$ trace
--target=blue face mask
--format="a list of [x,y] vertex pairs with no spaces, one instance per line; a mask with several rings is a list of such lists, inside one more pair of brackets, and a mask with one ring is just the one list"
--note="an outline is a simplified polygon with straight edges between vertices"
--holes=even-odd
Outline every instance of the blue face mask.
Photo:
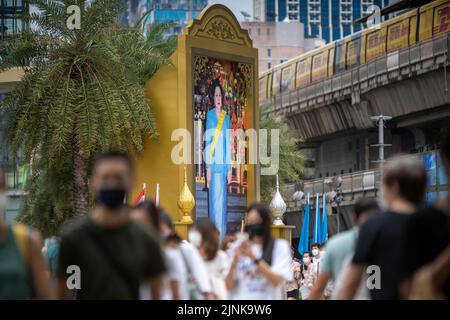
[[99,195],[98,193],[97,201],[105,206],[110,209],[117,209],[121,207],[123,205],[126,192],[125,189],[118,187],[108,187],[100,190]]

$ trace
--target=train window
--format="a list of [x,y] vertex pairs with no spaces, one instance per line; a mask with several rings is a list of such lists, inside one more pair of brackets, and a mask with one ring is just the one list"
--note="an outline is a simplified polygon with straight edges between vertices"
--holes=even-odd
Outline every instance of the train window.
[[433,35],[436,34],[442,33],[450,30],[450,3],[446,3],[434,9],[433,28]]
[[282,72],[281,81],[281,92],[285,92],[284,91],[293,89],[295,86],[295,64],[292,64],[288,66],[284,68],[283,68]]
[[280,87],[281,75],[281,71],[279,68],[278,70],[274,70],[273,74],[272,87],[272,95],[274,96],[280,93]]
[[346,47],[343,41],[339,41],[341,42],[336,43],[334,61],[334,72],[337,73],[341,72],[345,70],[346,48]]
[[385,51],[385,45],[386,41],[385,34],[382,30],[377,30],[367,35],[366,40],[366,61],[369,61],[374,59],[378,57],[384,53]]
[[387,44],[387,48],[388,52],[408,47],[409,29],[409,19],[405,19],[405,20],[389,26],[388,29],[387,40],[388,38]]
[[325,79],[327,76],[327,70],[328,54],[328,50],[326,50],[318,54],[313,57],[313,63],[311,75],[312,81],[319,81]]
[[346,68],[351,68],[360,64],[361,39],[359,36],[347,42],[346,59]]
[[307,86],[310,82],[311,68],[311,58],[307,58],[307,59],[300,61],[297,63],[296,72],[296,87],[303,87]]

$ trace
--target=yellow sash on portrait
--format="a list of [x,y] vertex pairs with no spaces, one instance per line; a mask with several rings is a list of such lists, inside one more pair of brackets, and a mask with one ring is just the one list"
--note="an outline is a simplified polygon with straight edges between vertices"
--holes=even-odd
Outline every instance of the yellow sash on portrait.
[[210,158],[212,161],[213,154],[217,141],[219,134],[220,134],[223,123],[224,120],[226,115],[226,111],[224,110],[222,110],[220,115],[218,123],[216,128],[215,131],[211,145],[210,152]]

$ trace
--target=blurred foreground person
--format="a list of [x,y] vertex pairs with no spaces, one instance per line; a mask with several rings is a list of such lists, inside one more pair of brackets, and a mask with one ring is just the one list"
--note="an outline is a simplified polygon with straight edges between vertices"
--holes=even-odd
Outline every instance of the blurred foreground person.
[[57,268],[60,243],[59,237],[53,236],[44,240],[44,247],[42,248],[42,252],[47,263],[49,268],[48,276],[50,279],[52,288],[56,288]]
[[274,239],[271,234],[271,215],[268,207],[262,204],[257,203],[250,206],[247,211],[247,219],[245,229],[249,239],[241,241],[237,240],[230,252],[232,258],[232,262],[226,280],[226,284],[229,291],[229,298],[235,300],[280,300],[285,299],[285,282],[293,280],[293,272],[291,268],[291,252],[289,243],[282,239]]
[[[356,203],[354,209],[354,218],[356,226],[351,229],[338,234],[330,238],[325,247],[326,253],[322,259],[319,276],[312,289],[308,299],[313,300],[322,299],[327,283],[331,280],[335,282],[335,290],[338,290],[342,279],[342,274],[346,266],[349,262],[353,255],[358,236],[359,228],[367,219],[371,214],[379,212],[379,207],[376,200],[372,198],[361,198]],[[362,282],[365,288],[365,276]],[[333,296],[335,296],[335,292],[333,292]],[[358,298],[362,298],[359,294]]]
[[212,289],[209,275],[205,264],[197,248],[192,244],[186,241],[182,241],[180,237],[176,234],[174,225],[169,215],[163,212],[160,217],[161,219],[161,230],[165,238],[169,245],[176,246],[180,257],[178,260],[182,259],[182,273],[180,276],[180,299],[185,300],[207,300],[212,299]]
[[229,260],[227,255],[224,251],[220,250],[220,236],[219,231],[213,223],[208,219],[202,219],[197,221],[195,225],[191,229],[189,233],[189,241],[198,248],[201,255],[206,266],[209,277],[211,282],[212,290],[215,299],[226,300],[228,296],[225,280],[229,266]]
[[8,225],[3,220],[5,213],[8,199],[5,189],[4,170],[0,167],[0,300],[11,299],[17,300],[32,299],[48,299],[52,297],[48,278],[46,273],[48,269],[41,251],[43,244],[42,238],[39,232],[22,224]]
[[[161,297],[164,300],[178,300],[181,298],[180,294],[181,288],[186,286],[187,279],[186,270],[183,260],[179,251],[179,243],[181,240],[173,235],[171,231],[163,233],[162,230],[166,230],[165,223],[161,222],[163,213],[161,209],[155,206],[154,202],[146,201],[140,203],[131,210],[130,217],[134,220],[157,233],[162,242],[162,244],[167,272],[164,276]],[[151,299],[147,285],[143,285],[141,288],[140,300],[147,300]]]
[[58,280],[59,298],[64,299],[68,298],[69,289],[76,290],[76,299],[138,299],[140,285],[147,282],[151,291],[151,298],[159,299],[162,285],[162,276],[166,269],[158,242],[141,226],[129,219],[128,213],[129,209],[124,203],[125,195],[129,193],[133,184],[132,178],[133,174],[131,161],[125,153],[110,151],[101,154],[97,157],[93,165],[91,180],[89,185],[95,200],[95,204],[90,213],[77,212],[78,215],[87,214],[76,221],[63,232],[60,248],[60,253],[58,267]]
[[426,175],[423,161],[413,156],[397,156],[388,160],[384,167],[384,173],[382,189],[382,195],[388,209],[384,212],[368,219],[368,221],[361,226],[354,255],[338,296],[339,299],[353,299],[358,288],[362,275],[368,272],[370,285],[369,289],[371,299],[384,300],[400,299],[399,286],[402,278],[404,258],[404,240],[405,230],[411,214],[415,213],[424,200],[426,181]]
[[[408,225],[405,238],[405,280],[402,286],[402,294],[403,298],[416,299],[435,299],[450,298],[450,248],[449,244],[450,218],[450,191],[442,202],[419,211],[418,213],[412,216]],[[441,161],[445,169],[448,184],[450,181],[450,130],[441,143],[440,155]]]
[[[314,274],[315,272],[315,276],[316,280],[318,278],[322,268],[321,267],[321,263],[323,260],[325,256],[325,243],[322,244],[314,243],[311,246],[312,262],[312,266]],[[334,286],[333,281],[328,281],[323,293],[324,298],[329,299],[330,296]]]

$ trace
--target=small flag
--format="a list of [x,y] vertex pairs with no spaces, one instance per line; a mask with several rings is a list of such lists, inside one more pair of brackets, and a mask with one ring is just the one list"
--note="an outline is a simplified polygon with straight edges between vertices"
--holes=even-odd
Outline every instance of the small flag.
[[159,205],[159,184],[156,184],[156,189],[155,204],[157,208]]
[[307,199],[307,203],[305,207],[304,216],[302,225],[301,230],[301,234],[300,239],[297,250],[302,256],[304,252],[310,251],[309,250],[309,233],[310,217],[309,219],[310,213],[310,201],[309,203],[310,194],[308,193]]
[[135,206],[139,204],[140,203],[145,201],[146,191],[146,185],[144,182],[143,187],[143,188],[141,192],[136,199],[133,204],[133,206]]
[[315,243],[319,243],[320,239],[320,230],[321,226],[320,221],[320,215],[319,196],[317,192],[316,194],[316,209],[314,225],[313,238],[312,242]]

